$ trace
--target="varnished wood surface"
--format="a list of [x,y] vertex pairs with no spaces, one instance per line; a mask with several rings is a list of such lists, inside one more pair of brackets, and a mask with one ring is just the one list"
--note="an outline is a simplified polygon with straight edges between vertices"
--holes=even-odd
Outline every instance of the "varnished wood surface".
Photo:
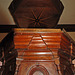
[[42,1],[38,0],[17,0],[19,1],[14,0],[14,2],[13,0],[9,8],[9,9],[13,17],[15,22],[18,26],[18,27],[22,27],[25,28],[23,27],[28,28],[52,28],[56,26],[58,22],[64,8],[64,7],[60,0],[54,1],[56,0],[40,0]]
[[[22,29],[18,28],[20,29],[14,29],[14,41],[15,49],[17,49],[18,53],[18,58],[17,56],[18,60],[17,61],[18,63],[21,62],[20,64],[21,66],[19,70],[19,73],[22,74],[24,70],[22,69],[27,69],[22,65],[26,65],[26,66],[28,65],[27,62],[34,65],[30,65],[32,66],[35,65],[34,62],[38,63],[40,65],[39,63],[41,63],[42,66],[44,62],[45,65],[45,63],[49,64],[49,63],[54,61],[57,66],[58,72],[59,75],[62,75],[60,74],[64,75],[64,72],[66,75],[69,74],[67,75],[73,75],[73,70],[72,72],[71,65],[72,65],[71,62],[74,58],[74,54],[73,52],[75,51],[74,47],[74,43],[72,39],[64,33],[64,31],[59,30],[61,29],[47,29],[49,30],[43,29],[28,29],[20,28]],[[52,67],[52,65],[50,69],[47,64],[46,66],[44,65],[45,68],[49,71]],[[25,74],[29,73],[29,68],[27,67],[28,68],[25,72]],[[70,73],[68,74],[67,71],[70,71]],[[66,67],[64,70],[64,66]],[[30,73],[32,74],[35,72]],[[69,69],[66,68],[70,67],[69,68]],[[65,72],[63,71],[65,70]],[[55,71],[55,68],[54,69]]]
[[40,29],[36,28],[16,28],[15,27],[14,32],[16,33],[20,32],[18,33],[23,32],[21,33],[25,32],[23,33],[28,32],[30,32],[28,33],[35,32],[33,33],[38,32],[36,33],[41,32],[39,33],[47,32],[45,33],[50,32],[48,33],[53,32],[62,32],[61,29],[44,29],[38,28]]
[[[39,32],[38,29],[34,29],[32,32],[31,29],[28,29],[28,31],[24,29],[19,32],[20,29],[17,29],[17,32],[15,29],[13,36],[12,34],[13,33],[11,33],[5,37],[5,38],[2,42],[2,47],[4,47],[4,50],[1,51],[4,51],[4,55],[6,63],[5,68],[0,70],[1,73],[3,70],[3,74],[4,74],[8,75],[9,73],[10,72],[12,74],[10,71],[10,65],[12,67],[13,67],[12,71],[14,74],[16,65],[15,61],[15,60],[17,54],[16,53],[16,49],[18,53],[18,55],[17,59],[18,59],[16,62],[17,62],[17,66],[20,65],[19,69],[18,70],[18,74],[19,74],[23,75],[23,71],[26,74],[30,73],[33,74],[35,72],[31,73],[30,71],[31,71],[31,68],[29,67],[37,66],[37,65],[39,66],[41,65],[47,69],[47,71],[54,74],[54,72],[60,75],[65,73],[67,75],[67,74],[70,75],[74,75],[72,70],[71,66],[73,66],[71,62],[75,57],[75,53],[74,55],[75,49],[75,44],[72,39],[68,37],[70,36],[67,36],[64,32],[60,31],[60,29],[57,30],[57,33],[55,28],[55,32],[54,30],[47,30],[47,31],[46,33],[46,29],[42,30],[40,28]],[[49,64],[51,63],[51,65],[48,65]],[[41,71],[43,70],[38,69]],[[13,47],[14,49],[14,50],[12,49]],[[50,69],[53,68],[53,70]],[[67,72],[68,70],[69,72],[69,73]],[[8,69],[6,69],[7,68],[8,66]],[[10,40],[9,39],[10,36]],[[54,65],[53,63],[54,61]],[[28,65],[30,64],[30,66]],[[45,65],[46,63],[47,65]],[[11,36],[12,35],[12,38]],[[9,56],[6,56],[7,55]],[[37,68],[36,69],[37,71]]]

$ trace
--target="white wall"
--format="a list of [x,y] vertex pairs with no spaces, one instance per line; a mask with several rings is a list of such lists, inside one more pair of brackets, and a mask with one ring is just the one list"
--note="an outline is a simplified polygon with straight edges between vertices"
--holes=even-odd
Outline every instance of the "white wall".
[[12,25],[13,24],[14,25],[15,24],[13,19],[8,9],[9,6],[12,0],[0,0],[0,26],[2,24],[6,25],[4,24]]
[[61,0],[64,6],[64,10],[60,19],[59,24],[75,24],[75,0]]

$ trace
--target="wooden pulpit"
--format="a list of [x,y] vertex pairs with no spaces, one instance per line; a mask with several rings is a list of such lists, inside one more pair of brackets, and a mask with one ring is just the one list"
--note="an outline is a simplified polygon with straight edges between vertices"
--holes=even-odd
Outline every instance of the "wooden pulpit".
[[72,60],[74,59],[75,51],[75,47],[74,49],[75,44],[72,40],[70,36],[64,31],[61,31],[61,29],[30,29],[20,28],[16,28],[18,29],[14,29],[14,40],[15,50],[16,48],[18,52],[17,63],[17,71],[16,71],[18,75],[39,75],[37,74],[42,75],[74,75],[72,69]]
[[72,63],[72,59],[73,61],[75,57],[75,43],[70,36],[69,36],[65,30],[57,29],[55,29],[59,20],[61,15],[64,8],[64,7],[60,0],[13,0],[10,5],[9,8],[10,12],[13,17],[15,22],[18,27],[12,30],[11,31],[2,41],[1,44],[0,57],[1,57],[0,61],[2,62],[2,66],[0,66],[0,74],[3,75],[74,75],[74,74],[73,70],[74,66]]

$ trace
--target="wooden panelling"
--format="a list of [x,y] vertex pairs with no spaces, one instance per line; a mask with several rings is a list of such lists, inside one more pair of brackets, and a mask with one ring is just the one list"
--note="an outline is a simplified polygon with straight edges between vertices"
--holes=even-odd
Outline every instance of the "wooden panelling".
[[[18,75],[22,75],[25,74],[26,75],[30,73],[30,75],[31,75],[31,71],[32,72],[34,73],[37,69],[37,65],[38,66],[38,70],[39,70],[44,73],[44,74],[49,75],[52,74],[50,75],[54,74],[52,75],[58,75],[58,72],[56,70],[57,70],[56,66],[54,62],[49,62],[51,61],[47,62],[48,61],[44,62],[40,61],[40,62],[35,63],[37,62],[24,62],[26,63],[22,62],[22,64],[20,66],[19,70]],[[51,67],[50,69],[48,68]],[[54,70],[52,70],[53,68]],[[43,68],[43,69],[42,70],[42,68]],[[54,68],[55,68],[56,69],[54,69]],[[35,70],[35,71],[34,72],[34,70]],[[43,72],[43,71],[44,71],[45,72]],[[50,74],[48,74],[48,73],[49,73]]]
[[[42,30],[43,31],[45,32],[41,32],[41,30],[41,28],[38,32],[37,29],[31,30],[33,29],[28,29],[28,31],[24,29],[23,30],[23,31],[19,29],[20,30],[16,29],[18,30],[15,29],[14,36],[14,43],[16,50],[17,48],[18,53],[18,57],[17,57],[21,63],[22,65],[23,61],[25,64],[27,60],[28,62],[32,63],[36,61],[36,63],[43,61],[44,62],[51,61],[55,61],[55,63],[57,66],[58,71],[59,75],[62,74],[64,74],[64,65],[67,67],[71,65],[71,60],[74,59],[74,52],[73,54],[74,50],[74,42],[72,45],[72,42],[70,38],[61,31],[57,30],[57,32],[53,31],[54,30],[50,31],[52,30],[47,30],[47,33],[46,30]],[[22,67],[19,69],[22,69],[23,65]]]
[[[21,0],[23,1],[19,0],[21,2],[19,2],[15,0],[13,1],[12,2],[9,8],[9,9],[13,17],[16,24],[18,24],[19,27],[21,27],[25,28],[23,27],[28,28],[52,28],[56,26],[60,17],[60,15],[61,15],[64,8],[64,7],[60,0],[54,1],[56,0],[46,0],[48,1],[44,0],[40,0],[42,1],[36,0],[29,0],[25,1],[27,0]],[[14,6],[14,10],[13,8]]]

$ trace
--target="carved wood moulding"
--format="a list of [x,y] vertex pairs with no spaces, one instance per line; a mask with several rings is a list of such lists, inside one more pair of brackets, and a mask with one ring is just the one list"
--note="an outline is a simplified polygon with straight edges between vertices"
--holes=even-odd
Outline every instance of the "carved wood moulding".
[[[72,63],[73,58],[74,60],[75,52],[75,47],[74,49],[75,43],[71,38],[65,31],[61,31],[60,29],[30,29],[20,28],[16,28],[18,29],[14,29],[14,40],[15,50],[16,48],[18,52],[17,63],[18,64],[20,65],[18,72],[19,75],[32,75],[36,72],[34,71],[39,71],[43,73],[45,75],[56,75],[54,74],[59,75],[57,74],[61,75],[65,75],[63,74],[68,75],[66,74],[70,75],[73,75],[73,72],[71,67],[73,66]],[[70,73],[67,72],[69,71]]]

